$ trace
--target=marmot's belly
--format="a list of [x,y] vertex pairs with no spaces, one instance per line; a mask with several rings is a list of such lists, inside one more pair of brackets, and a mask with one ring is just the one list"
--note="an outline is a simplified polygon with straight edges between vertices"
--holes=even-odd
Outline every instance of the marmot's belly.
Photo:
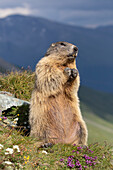
[[54,100],[52,100],[52,104],[49,106],[51,106],[49,110],[48,115],[49,123],[47,127],[47,135],[50,141],[54,143],[73,143],[76,139],[79,134],[80,128],[80,127],[79,123],[76,120],[75,115],[74,111],[75,112],[74,108],[70,105],[72,104],[70,103],[62,96]]
[[54,127],[49,130],[49,133],[48,138],[50,142],[55,143],[65,143],[70,144],[77,140],[80,132],[80,127],[78,122],[74,122],[76,123],[72,125],[71,126],[66,128],[67,129],[65,132],[65,127],[62,127],[62,129],[57,129]]

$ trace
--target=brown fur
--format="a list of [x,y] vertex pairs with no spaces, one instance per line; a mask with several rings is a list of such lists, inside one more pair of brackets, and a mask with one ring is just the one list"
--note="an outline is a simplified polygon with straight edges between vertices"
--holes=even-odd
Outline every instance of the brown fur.
[[37,137],[45,142],[54,143],[59,143],[80,144],[87,145],[87,130],[85,122],[83,120],[79,106],[78,92],[79,84],[79,72],[76,77],[72,78],[65,72],[65,68],[76,69],[75,57],[73,58],[77,52],[77,47],[69,43],[65,42],[58,42],[51,45],[46,54],[45,57],[40,60],[36,67],[36,80],[35,87],[32,93],[31,103],[30,108],[30,115],[29,120],[31,127],[31,133],[30,131],[31,136]]

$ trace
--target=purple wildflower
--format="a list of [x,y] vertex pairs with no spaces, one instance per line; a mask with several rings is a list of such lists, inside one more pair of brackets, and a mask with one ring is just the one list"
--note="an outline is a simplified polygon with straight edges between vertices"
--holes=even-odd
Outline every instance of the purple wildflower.
[[77,150],[81,150],[83,148],[81,147],[77,147]]
[[93,162],[93,165],[96,165],[96,162]]
[[82,170],[82,166],[78,169],[81,170]]
[[71,168],[72,168],[76,165],[73,164],[73,160],[74,156],[72,155],[68,157],[67,166]]
[[87,166],[84,166],[84,168],[87,168]]
[[81,165],[78,159],[76,161],[76,166],[80,168],[81,166]]
[[75,152],[75,150],[71,151],[74,152]]
[[76,151],[77,154],[79,154],[79,151]]
[[95,156],[95,159],[97,159],[97,156]]
[[73,144],[73,146],[76,146],[76,144]]
[[89,162],[90,161],[86,160],[86,163],[89,164]]
[[84,155],[84,158],[87,159],[85,160],[90,159],[90,157],[86,155]]
[[93,153],[95,151],[93,151],[89,149],[89,152]]
[[4,120],[8,119],[6,118],[8,117],[3,117]]
[[65,160],[62,158],[61,157],[60,162],[63,162]]
[[71,162],[70,161],[67,165],[68,167],[73,168],[75,165]]
[[78,162],[76,162],[76,166],[80,166],[80,163]]
[[95,161],[95,158],[90,159],[93,161]]

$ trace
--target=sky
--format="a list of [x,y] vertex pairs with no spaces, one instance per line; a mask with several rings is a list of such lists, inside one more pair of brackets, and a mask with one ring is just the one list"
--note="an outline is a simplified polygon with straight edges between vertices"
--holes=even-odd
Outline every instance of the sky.
[[29,15],[46,18],[55,21],[68,24],[81,26],[90,27],[96,27],[102,25],[113,25],[113,0],[0,0],[0,18],[3,18],[9,15],[16,14]]

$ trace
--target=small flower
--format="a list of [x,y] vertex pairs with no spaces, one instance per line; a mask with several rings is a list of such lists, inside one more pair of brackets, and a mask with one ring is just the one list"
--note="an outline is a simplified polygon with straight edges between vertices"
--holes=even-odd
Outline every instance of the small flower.
[[42,153],[48,154],[47,153],[47,152],[43,150]]
[[2,119],[3,118],[0,118],[0,122]]
[[80,166],[79,170],[82,170],[82,166]]
[[61,162],[63,162],[65,160],[61,158],[60,161]]
[[105,155],[103,155],[102,158],[103,160],[105,157]]
[[29,160],[29,156],[28,155],[27,160]]
[[3,119],[6,120],[8,118],[4,116]]
[[93,153],[95,151],[93,151],[89,149],[89,152]]
[[83,148],[81,147],[77,147],[77,150],[81,150]]
[[79,151],[76,151],[77,154],[79,154]]
[[74,168],[72,167],[76,166],[70,162],[69,161],[68,167]]
[[90,161],[86,160],[86,163],[89,164],[89,162]]
[[74,152],[75,152],[75,150],[71,151]]
[[13,154],[13,149],[11,148],[7,148],[5,154],[5,155],[12,154]]
[[12,162],[8,161],[4,161],[5,164],[12,165]]
[[0,143],[0,149],[4,148],[3,147],[2,143],[1,145]]
[[16,115],[19,116],[19,114]]
[[14,145],[13,148],[14,149],[18,150],[16,151],[19,152],[20,152],[20,150],[18,146],[19,145]]
[[82,165],[80,163],[79,160],[76,160],[76,166],[78,166],[78,167]]
[[76,146],[76,144],[73,144],[73,146]]
[[93,162],[93,165],[96,165],[96,162]]
[[87,168],[87,166],[84,166],[84,168]]

